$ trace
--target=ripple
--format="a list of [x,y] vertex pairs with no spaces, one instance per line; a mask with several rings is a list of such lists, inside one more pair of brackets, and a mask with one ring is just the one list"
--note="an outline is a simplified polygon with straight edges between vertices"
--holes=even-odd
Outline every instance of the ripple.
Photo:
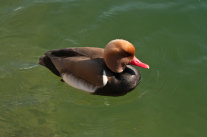
[[74,2],[78,0],[35,0],[35,3],[63,3]]
[[67,38],[63,40],[70,42],[75,45],[78,45],[80,43],[76,41],[76,40],[68,38]]
[[207,61],[207,56],[206,55],[202,55],[196,58],[194,58],[192,59],[187,61],[188,64],[194,65],[198,65],[204,63],[206,63]]
[[33,65],[29,64],[23,64],[21,68],[20,66],[20,70],[25,70],[32,69],[38,66],[37,64],[31,64]]
[[128,3],[114,5],[107,10],[102,12],[98,17],[99,19],[100,20],[112,17],[116,15],[122,14],[124,12],[128,12],[132,10],[145,10],[143,11],[150,10],[157,10],[159,11],[173,9],[172,12],[176,12],[180,11],[183,12],[187,12],[193,10],[202,8],[206,8],[207,6],[207,2],[205,2],[198,0],[197,3],[190,3],[186,4],[185,2],[171,2],[157,3],[139,2],[141,1],[131,2],[126,2]]
[[21,6],[18,7],[14,9],[14,11],[18,11],[24,8]]
[[119,5],[114,6],[110,8],[106,11],[105,11],[98,17],[100,18],[104,18],[109,17],[113,15],[120,14],[122,12],[127,12],[125,11],[129,12],[131,10],[141,10],[152,9],[150,10],[155,9],[167,9],[172,7],[176,5],[176,4],[172,2],[164,3],[154,3],[138,2],[129,2]]

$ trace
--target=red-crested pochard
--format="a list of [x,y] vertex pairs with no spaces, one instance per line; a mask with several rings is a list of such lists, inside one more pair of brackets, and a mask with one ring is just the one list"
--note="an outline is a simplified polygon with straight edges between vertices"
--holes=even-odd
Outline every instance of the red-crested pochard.
[[104,49],[102,48],[89,47],[69,48],[47,51],[39,60],[39,64],[40,64],[46,67],[56,75],[61,77],[63,81],[71,86],[88,92],[94,94],[110,96],[116,96],[123,95],[130,91],[136,87],[140,81],[140,75],[138,71],[130,65],[140,66],[139,67],[150,69],[148,65],[141,62],[135,56],[135,49],[133,45],[129,42],[125,40],[121,39],[116,39],[109,42]]

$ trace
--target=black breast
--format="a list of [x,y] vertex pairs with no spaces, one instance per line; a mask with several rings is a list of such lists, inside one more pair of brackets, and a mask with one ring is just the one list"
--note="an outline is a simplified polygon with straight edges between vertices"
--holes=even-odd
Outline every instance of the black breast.
[[95,93],[94,94],[109,96],[119,96],[124,95],[128,92],[135,88],[139,83],[141,78],[140,73],[133,67],[129,65],[128,65],[122,73],[114,73],[109,70],[106,71],[107,75],[110,75],[111,79],[108,81],[107,85],[101,88],[97,89]]

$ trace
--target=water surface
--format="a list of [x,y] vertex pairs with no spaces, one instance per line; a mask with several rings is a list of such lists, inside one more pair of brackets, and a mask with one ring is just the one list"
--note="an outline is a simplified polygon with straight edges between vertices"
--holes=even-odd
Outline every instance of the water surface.
[[[0,122],[0,136],[5,137],[100,137],[203,137],[207,136],[206,128],[207,118],[207,83],[206,73],[207,67],[207,2],[200,0],[178,0],[168,1],[160,0],[156,1],[148,0],[130,0],[126,1],[122,0],[117,1],[73,0],[9,0],[5,1],[1,0],[0,9]],[[81,47],[85,46],[104,47],[106,43],[115,38],[120,38],[127,39],[135,45],[136,53],[140,60],[149,64],[152,69],[148,70],[138,68],[142,76],[142,80],[139,86],[131,92],[124,96],[116,97],[93,96],[68,86],[60,81],[61,80],[45,68],[37,64],[39,56],[48,50],[69,47]]]

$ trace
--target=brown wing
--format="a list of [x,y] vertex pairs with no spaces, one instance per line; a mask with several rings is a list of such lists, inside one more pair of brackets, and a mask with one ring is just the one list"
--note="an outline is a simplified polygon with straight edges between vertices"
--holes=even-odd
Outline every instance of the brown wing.
[[103,48],[87,47],[80,47],[78,48],[69,48],[54,50],[49,51],[45,54],[50,54],[54,56],[63,57],[68,57],[83,56],[91,58],[103,58],[104,50]]
[[[102,79],[103,68],[105,65],[103,59],[103,49],[101,48],[83,47],[81,48],[71,48],[63,49],[48,51],[42,59],[40,57],[40,64],[41,64],[45,66],[49,68],[52,72],[58,72],[60,77],[63,73],[71,74],[76,77],[86,81],[87,82],[96,86],[103,86],[103,77]],[[48,63],[49,61],[51,65],[44,65]],[[47,58],[47,62],[44,62],[45,58]],[[53,71],[55,67],[56,71]],[[48,67],[49,66],[54,66],[52,67]]]

